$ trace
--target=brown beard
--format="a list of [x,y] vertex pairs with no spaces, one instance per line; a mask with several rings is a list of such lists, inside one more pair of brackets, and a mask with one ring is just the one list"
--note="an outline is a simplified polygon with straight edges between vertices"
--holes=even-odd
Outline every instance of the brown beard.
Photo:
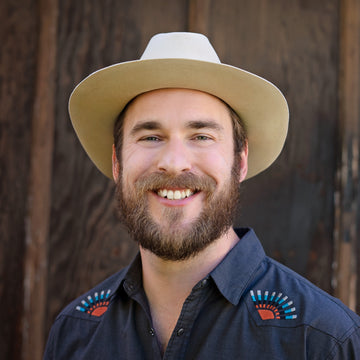
[[[116,186],[116,191],[119,216],[133,238],[141,247],[150,251],[164,260],[179,261],[193,257],[219,238],[232,226],[239,195],[239,159],[235,159],[231,175],[229,181],[223,185],[222,191],[215,195],[216,181],[208,175],[198,176],[191,173],[182,174],[175,177],[162,173],[154,173],[138,179],[134,185],[134,190],[125,192],[121,175]],[[156,223],[149,212],[147,200],[147,192],[162,189],[179,187],[203,192],[206,196],[204,207],[198,217],[188,226],[178,226],[181,222],[184,210],[183,208],[164,208],[162,215],[167,221],[162,224]]]

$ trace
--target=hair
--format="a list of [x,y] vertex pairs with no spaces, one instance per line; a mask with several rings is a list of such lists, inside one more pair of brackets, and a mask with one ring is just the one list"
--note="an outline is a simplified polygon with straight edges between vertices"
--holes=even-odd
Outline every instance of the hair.
[[[241,118],[226,102],[219,98],[219,100],[223,102],[227,108],[229,113],[232,124],[233,129],[234,151],[235,155],[240,154],[244,149],[247,144],[248,139],[245,125]],[[121,161],[121,155],[123,140],[123,126],[126,113],[129,107],[132,103],[137,97],[135,97],[129,101],[117,117],[115,122],[113,135],[116,155],[118,160]]]
[[243,151],[247,144],[248,140],[246,128],[244,123],[242,119],[227,103],[220,99],[226,106],[229,112],[229,113],[231,120],[233,129],[234,151],[235,154],[239,154]]

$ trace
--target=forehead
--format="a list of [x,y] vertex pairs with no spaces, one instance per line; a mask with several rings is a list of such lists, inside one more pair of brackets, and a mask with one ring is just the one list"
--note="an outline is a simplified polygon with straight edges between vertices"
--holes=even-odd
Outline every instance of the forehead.
[[142,94],[133,99],[126,111],[123,125],[125,130],[130,128],[140,121],[158,121],[164,123],[164,126],[169,125],[182,125],[188,121],[201,120],[207,120],[216,121],[225,128],[231,128],[231,119],[228,107],[223,101],[214,96],[201,91],[186,89],[158,89]]

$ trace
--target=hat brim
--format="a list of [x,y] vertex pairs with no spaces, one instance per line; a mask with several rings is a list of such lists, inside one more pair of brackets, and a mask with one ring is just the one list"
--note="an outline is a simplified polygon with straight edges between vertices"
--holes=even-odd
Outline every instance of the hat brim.
[[102,173],[112,179],[112,156],[113,132],[114,124],[118,115],[129,101],[138,95],[152,90],[166,88],[179,88],[199,90],[213,95],[225,101],[242,119],[245,125],[248,137],[249,151],[248,170],[247,179],[261,172],[273,163],[282,150],[287,135],[289,114],[287,103],[279,89],[265,79],[248,72],[232,66],[203,61],[184,59],[150,59],[132,61],[116,64],[102,69],[88,76],[75,88],[70,97],[69,104],[69,112],[74,129],[82,145],[90,158]]

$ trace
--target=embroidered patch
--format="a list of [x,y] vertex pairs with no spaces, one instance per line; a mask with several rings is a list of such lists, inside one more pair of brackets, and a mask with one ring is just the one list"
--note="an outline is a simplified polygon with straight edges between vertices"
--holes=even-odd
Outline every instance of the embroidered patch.
[[100,292],[100,297],[98,292],[94,292],[94,298],[90,297],[92,296],[87,296],[87,299],[81,301],[82,306],[76,306],[76,310],[83,312],[85,312],[93,316],[99,317],[101,316],[107,311],[109,303],[108,299],[112,290],[109,289],[106,294],[104,290]]
[[283,294],[274,292],[269,296],[269,291],[265,291],[263,296],[261,290],[257,290],[257,296],[251,289],[250,294],[256,308],[262,320],[277,319],[283,319],[288,320],[297,318],[296,308],[290,306],[293,305],[293,301],[289,300],[288,296],[283,296]]

